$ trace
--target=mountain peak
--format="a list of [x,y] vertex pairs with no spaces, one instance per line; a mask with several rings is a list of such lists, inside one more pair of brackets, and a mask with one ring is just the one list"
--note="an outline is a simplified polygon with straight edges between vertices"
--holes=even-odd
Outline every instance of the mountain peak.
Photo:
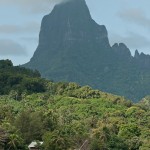
[[[61,47],[65,47],[70,45],[71,43],[76,41],[81,42],[85,41],[89,43],[93,41],[97,42],[106,47],[110,47],[108,39],[108,36],[107,31],[104,25],[98,25],[91,17],[89,10],[85,1],[86,0],[68,0],[68,1],[58,4],[55,6],[51,13],[45,16],[44,17],[42,21],[40,34],[39,41],[39,47],[44,44],[44,45],[48,44],[47,45],[51,44],[51,49],[61,49]],[[42,48],[44,52],[45,51],[50,51],[50,48]],[[70,51],[72,48],[70,47]],[[91,44],[94,45],[94,43]]]
[[[49,66],[53,66],[54,64],[59,68],[61,67],[56,65],[57,64],[70,69],[67,70],[72,70],[65,62],[61,62],[62,60],[69,61],[71,60],[74,65],[77,65],[77,59],[70,59],[70,57],[76,57],[81,60],[86,59],[83,61],[89,61],[93,57],[98,57],[95,59],[99,60],[98,56],[102,57],[101,52],[110,50],[110,46],[108,38],[108,34],[106,29],[104,25],[99,25],[93,20],[91,16],[85,0],[68,0],[64,2],[56,5],[53,9],[50,14],[46,15],[42,20],[41,28],[39,38],[39,44],[34,54],[29,63],[25,64],[31,68],[38,69],[41,73],[48,69],[50,70],[54,68],[49,69]],[[59,62],[55,62],[57,58],[59,58]],[[46,73],[45,77],[51,73]]]
[[91,16],[89,10],[85,1],[86,0],[69,0],[62,3],[58,4],[54,7],[54,8],[51,13],[51,15],[56,15],[56,13],[58,18],[58,16],[61,17],[72,18],[72,16],[75,20],[77,17],[81,18],[82,16],[82,19],[91,19]]
[[112,46],[112,48],[115,52],[116,54],[122,57],[126,57],[131,58],[131,53],[128,47],[123,43],[118,43],[120,44],[116,43]]
[[134,56],[134,58],[138,59],[140,55],[138,51],[139,50],[136,50]]

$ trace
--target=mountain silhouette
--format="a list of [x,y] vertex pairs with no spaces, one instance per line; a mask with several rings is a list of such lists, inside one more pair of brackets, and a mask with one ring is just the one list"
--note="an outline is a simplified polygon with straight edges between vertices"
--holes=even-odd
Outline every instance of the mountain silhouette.
[[64,3],[59,4],[55,6],[51,13],[45,16],[44,17],[41,24],[41,28],[39,36],[39,44],[33,56],[30,61],[23,66],[28,68],[35,69],[39,70],[42,76],[51,80],[58,81],[63,81],[76,82],[82,85],[88,85],[94,88],[103,90],[103,91],[124,96],[135,101],[139,100],[146,95],[150,94],[150,56],[143,53],[139,54],[138,50],[135,51],[135,55],[133,57],[128,47],[123,43],[116,43],[112,46],[110,46],[107,31],[105,26],[97,24],[92,18],[90,14],[89,10],[86,4],[85,0],[71,0]]

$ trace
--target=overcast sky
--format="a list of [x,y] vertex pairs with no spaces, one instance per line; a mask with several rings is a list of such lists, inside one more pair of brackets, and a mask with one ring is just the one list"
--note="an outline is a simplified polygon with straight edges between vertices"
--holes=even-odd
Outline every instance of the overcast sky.
[[[61,0],[0,0],[0,59],[11,59],[15,65],[23,64],[29,61],[37,47],[38,43],[38,39],[42,17],[50,12],[55,4]],[[136,49],[147,54],[150,54],[150,10],[149,8],[150,4],[150,0],[86,0],[88,6],[90,10],[91,14],[93,18],[97,23],[105,25],[108,31],[108,35],[110,40],[110,44],[118,43],[122,42],[126,44],[129,48],[133,54]]]

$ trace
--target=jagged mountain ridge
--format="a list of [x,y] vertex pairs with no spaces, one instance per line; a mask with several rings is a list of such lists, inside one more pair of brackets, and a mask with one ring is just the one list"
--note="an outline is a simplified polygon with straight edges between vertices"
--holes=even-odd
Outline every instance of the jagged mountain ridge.
[[99,25],[93,20],[91,16],[88,8],[86,4],[85,0],[72,0],[65,3],[59,4],[55,6],[51,13],[45,16],[42,21],[40,33],[39,38],[39,44],[33,56],[30,61],[23,66],[30,68],[39,70],[43,77],[57,81],[67,81],[76,82],[82,85],[89,85],[95,88],[100,89],[104,91],[122,95],[126,97],[134,100],[142,98],[146,95],[150,94],[150,77],[148,81],[148,77],[150,76],[150,56],[136,51],[134,57],[132,56],[130,51],[125,44],[121,43],[119,44],[115,44],[111,47],[109,43],[108,34],[105,25]]

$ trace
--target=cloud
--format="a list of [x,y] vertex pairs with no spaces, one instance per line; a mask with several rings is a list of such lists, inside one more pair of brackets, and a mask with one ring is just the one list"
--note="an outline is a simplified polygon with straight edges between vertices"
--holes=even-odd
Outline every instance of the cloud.
[[146,27],[149,29],[150,29],[150,18],[147,17],[146,13],[143,13],[145,12],[139,9],[128,9],[126,10],[120,11],[118,14],[118,15],[120,18],[129,22],[131,22],[141,26]]
[[20,5],[26,5],[24,4],[29,5],[30,5],[38,3],[42,3],[40,4],[45,3],[59,3],[68,1],[70,0],[43,0],[45,1],[41,0],[12,0],[14,1],[10,0],[0,0],[1,5],[2,4],[6,4],[11,3],[13,4],[16,3]]
[[144,48],[150,49],[150,39],[149,39],[142,35],[132,32],[128,32],[126,36],[121,36],[117,34],[111,34],[110,37],[110,42],[113,46],[114,43],[118,43],[122,42],[126,44],[129,48],[134,49],[138,49],[136,48],[141,49],[146,49]]
[[17,34],[22,33],[20,34],[25,33],[35,33],[39,32],[40,28],[40,24],[35,22],[30,22],[27,24],[22,26],[20,25],[21,26],[17,25],[11,25],[3,24],[5,25],[0,25],[0,34]]
[[0,0],[0,5],[5,5],[19,7],[20,10],[26,13],[28,12],[29,13],[36,13],[34,14],[40,13],[44,13],[48,11],[48,10],[52,10],[52,9],[56,4],[68,1],[69,0]]
[[0,39],[0,56],[27,56],[26,48],[21,45],[17,43],[12,40],[8,39]]

